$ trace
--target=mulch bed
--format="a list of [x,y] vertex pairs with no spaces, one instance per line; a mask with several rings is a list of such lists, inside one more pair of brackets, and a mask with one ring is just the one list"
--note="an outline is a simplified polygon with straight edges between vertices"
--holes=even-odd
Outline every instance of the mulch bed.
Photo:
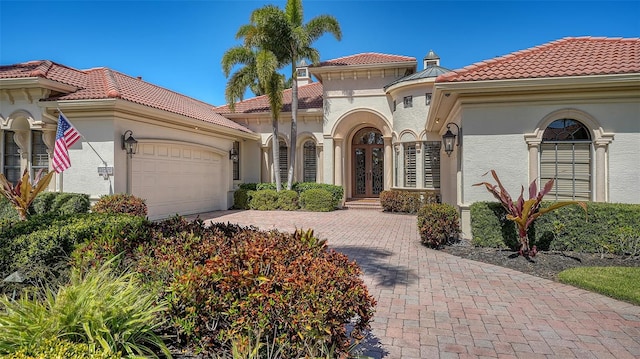
[[468,241],[462,241],[453,245],[445,246],[442,251],[459,257],[505,267],[532,275],[557,281],[557,275],[562,271],[569,268],[584,266],[609,266],[640,267],[640,257],[630,258],[627,256],[605,255],[573,252],[541,251],[529,261],[515,252],[510,250],[490,248],[473,247]]

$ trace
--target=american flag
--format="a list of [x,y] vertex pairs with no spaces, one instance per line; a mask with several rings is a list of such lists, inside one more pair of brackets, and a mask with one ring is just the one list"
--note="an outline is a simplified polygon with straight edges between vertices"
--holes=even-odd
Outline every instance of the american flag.
[[81,135],[70,122],[64,116],[61,111],[58,120],[58,124],[52,162],[52,166],[56,173],[60,173],[62,172],[71,166],[70,160],[68,152],[68,148],[74,144],[79,139]]

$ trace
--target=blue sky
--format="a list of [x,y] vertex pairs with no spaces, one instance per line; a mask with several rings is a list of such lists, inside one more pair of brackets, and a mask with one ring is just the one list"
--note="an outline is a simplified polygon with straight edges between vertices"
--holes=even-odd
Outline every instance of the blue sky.
[[[283,8],[286,1],[237,0],[233,1],[14,1],[0,0],[0,64],[7,65],[26,61],[47,59],[78,69],[107,67],[186,95],[216,105],[223,105],[226,80],[220,64],[224,51],[240,43],[235,38],[237,29],[248,22],[251,11],[266,4],[274,4]],[[365,52],[376,52],[416,57],[420,68],[422,59],[431,48],[441,57],[441,65],[453,69],[569,36],[640,37],[640,1],[405,1],[345,0],[339,1],[303,0],[306,21],[319,14],[330,14],[338,19],[344,36],[340,42],[327,34],[314,44],[324,60]]]

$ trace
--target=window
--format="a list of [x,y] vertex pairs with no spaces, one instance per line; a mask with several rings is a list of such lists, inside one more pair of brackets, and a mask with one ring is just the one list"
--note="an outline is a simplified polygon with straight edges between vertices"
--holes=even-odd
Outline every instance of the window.
[[32,134],[31,158],[32,178],[34,178],[40,170],[43,170],[43,174],[47,173],[48,169],[49,157],[47,152],[47,148],[43,140],[43,133],[40,131],[33,131]]
[[309,140],[304,143],[303,150],[303,182],[316,182],[317,161],[316,156],[316,144],[311,140]]
[[426,93],[426,101],[425,103],[427,106],[431,104],[432,96],[432,94],[430,93]]
[[232,164],[233,180],[240,180],[240,155],[239,151],[240,147],[240,143],[238,141],[234,141],[233,144],[233,150],[237,157],[237,160],[233,161],[232,160]]
[[560,119],[554,121],[545,129],[540,149],[540,180],[542,184],[546,183],[550,178],[555,180],[554,186],[548,196],[556,200],[591,200],[591,138],[588,130],[581,122],[571,119]]
[[302,78],[307,77],[307,69],[305,68],[301,68],[297,69],[297,76],[298,78]]
[[20,156],[18,144],[15,142],[14,135],[15,133],[11,131],[4,131],[4,152],[3,173],[9,182],[16,184],[20,178],[21,175],[20,170]]
[[286,184],[288,177],[288,149],[286,144],[283,140],[279,140],[279,167],[280,171],[279,175],[280,175],[281,184]]
[[432,188],[436,189],[440,188],[440,149],[441,141],[427,141],[423,143],[424,176],[424,188]]
[[416,149],[415,142],[411,144],[405,144],[404,149],[404,173],[405,171],[404,186],[407,187],[416,187]]
[[404,99],[404,106],[405,108],[409,108],[412,107],[412,96],[405,96]]
[[397,103],[395,99],[393,102],[393,111],[395,112],[397,108]]

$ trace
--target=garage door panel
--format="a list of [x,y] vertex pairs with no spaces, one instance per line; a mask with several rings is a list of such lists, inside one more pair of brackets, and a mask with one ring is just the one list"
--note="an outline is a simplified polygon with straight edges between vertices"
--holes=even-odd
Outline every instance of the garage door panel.
[[140,152],[133,157],[132,168],[132,193],[145,199],[149,210],[149,217],[153,219],[167,217],[178,213],[183,214],[225,209],[220,207],[226,204],[226,187],[220,183],[226,183],[222,170],[222,156],[210,151],[188,146],[160,144],[144,144],[144,151]]

